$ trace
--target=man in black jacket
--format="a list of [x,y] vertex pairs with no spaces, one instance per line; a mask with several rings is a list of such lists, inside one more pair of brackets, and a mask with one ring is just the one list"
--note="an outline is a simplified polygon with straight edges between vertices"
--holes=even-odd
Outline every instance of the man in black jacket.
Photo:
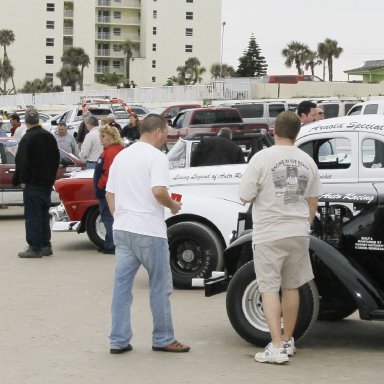
[[232,131],[228,128],[221,128],[217,136],[213,137],[203,137],[193,152],[191,158],[191,167],[200,166],[220,165],[229,164],[245,163],[244,155],[241,147],[232,141]]
[[58,169],[60,156],[58,146],[54,136],[39,125],[39,114],[37,110],[33,108],[29,108],[25,113],[25,122],[27,129],[19,144],[15,160],[16,170],[13,177],[13,186],[21,185],[23,189],[24,210],[26,233],[26,240],[29,245],[25,251],[17,253],[20,258],[38,258],[52,255],[49,209],[51,204],[51,197],[52,187],[56,178],[56,174]]

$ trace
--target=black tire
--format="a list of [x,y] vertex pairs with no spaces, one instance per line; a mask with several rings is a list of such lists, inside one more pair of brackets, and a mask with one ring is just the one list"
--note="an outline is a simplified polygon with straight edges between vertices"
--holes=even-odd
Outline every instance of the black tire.
[[178,288],[191,288],[193,278],[205,278],[210,277],[212,271],[217,270],[222,270],[223,266],[223,245],[214,231],[207,226],[196,222],[186,222],[173,225],[168,228],[168,236],[170,255],[170,263],[173,279],[173,285]]
[[[261,295],[256,282],[256,278],[253,261],[250,261],[237,271],[231,280],[227,292],[226,303],[227,313],[232,326],[241,337],[248,342],[257,346],[263,347],[269,343],[271,339],[267,324],[264,316],[261,299]],[[315,283],[312,281],[299,288],[300,298],[300,307],[297,322],[293,337],[297,340],[303,337],[317,317],[319,308],[319,297]]]
[[103,248],[105,239],[105,229],[104,225],[101,221],[100,212],[98,206],[91,209],[86,217],[85,226],[86,231],[89,238],[98,248]]

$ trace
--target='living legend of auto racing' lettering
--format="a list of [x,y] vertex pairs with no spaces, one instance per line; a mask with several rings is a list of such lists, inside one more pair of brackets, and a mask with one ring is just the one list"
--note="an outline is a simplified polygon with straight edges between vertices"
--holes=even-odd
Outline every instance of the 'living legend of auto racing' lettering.
[[217,181],[224,182],[222,181],[231,182],[235,179],[237,183],[241,178],[243,173],[239,172],[233,172],[203,173],[198,173],[196,172],[190,175],[186,174],[177,173],[172,179],[173,182],[178,181],[178,182],[183,181],[189,183],[194,183],[203,181],[208,183],[213,181]]
[[376,199],[375,195],[362,194],[350,193],[343,194],[335,193],[327,193],[325,194],[324,194],[319,197],[319,201],[338,201],[359,202],[364,202],[368,204],[372,203]]
[[271,169],[275,190],[276,197],[284,196],[284,203],[287,204],[293,203],[297,201],[299,195],[304,195],[308,183],[309,175],[309,167],[305,164],[295,159],[285,159],[275,164]]

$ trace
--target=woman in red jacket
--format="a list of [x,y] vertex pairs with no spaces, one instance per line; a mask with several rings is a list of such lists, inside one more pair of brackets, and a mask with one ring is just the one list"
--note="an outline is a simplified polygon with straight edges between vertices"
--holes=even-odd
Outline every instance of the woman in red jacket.
[[110,212],[108,206],[105,196],[105,190],[108,178],[110,167],[116,155],[124,148],[123,141],[117,128],[105,125],[100,128],[100,141],[104,148],[104,149],[99,158],[96,165],[94,175],[94,186],[97,197],[99,201],[99,207],[101,220],[105,226],[106,232],[104,247],[99,251],[106,254],[114,254],[113,231],[112,232],[113,221],[113,217]]

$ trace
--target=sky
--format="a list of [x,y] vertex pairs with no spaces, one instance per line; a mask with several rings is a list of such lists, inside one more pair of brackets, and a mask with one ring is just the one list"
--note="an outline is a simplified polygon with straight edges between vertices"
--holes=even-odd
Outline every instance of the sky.
[[[323,0],[319,1],[307,0],[222,0],[222,21],[225,21],[223,40],[223,63],[230,65],[237,69],[239,63],[238,59],[247,48],[252,32],[268,65],[268,74],[296,74],[295,67],[288,68],[284,64],[285,59],[280,52],[292,41],[297,41],[307,44],[311,50],[316,50],[318,43],[328,38],[338,41],[338,46],[343,48],[343,52],[338,59],[334,59],[334,81],[348,81],[348,76],[342,71],[360,67],[368,60],[384,60],[383,18],[384,12],[384,0],[367,0],[360,2],[349,0]],[[314,74],[322,78],[322,66],[316,66]],[[361,76],[350,79],[362,80]]]

